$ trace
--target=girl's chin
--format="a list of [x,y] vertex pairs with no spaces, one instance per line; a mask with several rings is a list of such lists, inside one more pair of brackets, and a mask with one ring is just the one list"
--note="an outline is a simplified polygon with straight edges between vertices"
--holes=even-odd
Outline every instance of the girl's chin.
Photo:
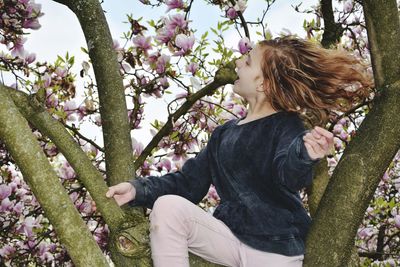
[[235,86],[234,85],[232,91],[236,94],[240,96],[241,96],[240,91],[239,89],[238,91],[239,88]]

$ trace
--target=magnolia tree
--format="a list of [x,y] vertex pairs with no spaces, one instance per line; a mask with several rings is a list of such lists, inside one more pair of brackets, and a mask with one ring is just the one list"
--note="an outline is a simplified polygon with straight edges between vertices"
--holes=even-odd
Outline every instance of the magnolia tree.
[[[94,0],[55,0],[73,11],[79,20],[88,45],[81,50],[90,60],[76,63],[74,55],[59,56],[54,63],[36,61],[35,53],[24,45],[30,31],[40,29],[41,6],[30,0],[1,0],[0,39],[2,46],[0,57],[1,71],[11,77],[13,82],[2,81],[0,85],[0,257],[1,264],[6,266],[49,265],[106,266],[112,262],[118,266],[151,266],[148,239],[147,209],[118,207],[114,201],[105,198],[106,187],[137,176],[158,175],[179,170],[187,158],[194,156],[204,146],[215,127],[231,119],[244,116],[246,103],[231,91],[230,85],[236,79],[234,59],[247,52],[257,41],[274,37],[267,28],[265,20],[272,5],[278,5],[279,1],[265,0],[258,19],[251,21],[246,17],[247,2],[243,0],[203,0],[212,8],[221,11],[220,21],[203,33],[192,28],[190,16],[194,1],[174,0],[141,0],[142,4],[167,13],[155,21],[127,15],[128,26],[121,40],[112,40],[101,4]],[[399,133],[390,127],[400,121],[392,106],[391,113],[379,108],[400,97],[378,97],[395,90],[398,76],[390,74],[393,67],[375,61],[386,44],[396,46],[398,36],[387,37],[393,28],[398,30],[398,9],[395,1],[348,1],[323,1],[308,9],[293,4],[294,11],[315,16],[303,24],[306,38],[332,49],[345,49],[371,66],[378,87],[383,89],[345,112],[332,110],[329,123],[325,126],[335,134],[335,152],[317,166],[314,184],[301,192],[305,206],[314,220],[307,246],[306,266],[395,266],[399,265],[400,241],[400,177]],[[168,101],[164,115],[152,122],[148,133],[154,137],[148,144],[141,143],[135,136],[147,113],[146,104],[157,99]],[[84,123],[91,124],[104,134],[104,146],[87,137],[80,128]],[[200,206],[211,213],[220,200],[212,185]],[[236,32],[240,41],[234,44],[225,42],[226,32]],[[193,266],[208,266],[212,265],[190,255]],[[383,147],[372,156],[367,144],[372,148]],[[391,19],[381,24],[381,12]],[[387,118],[382,126],[375,117]],[[80,73],[72,71],[76,65],[80,66]],[[381,134],[385,126],[390,134]],[[93,200],[97,207],[96,211],[92,206]]]

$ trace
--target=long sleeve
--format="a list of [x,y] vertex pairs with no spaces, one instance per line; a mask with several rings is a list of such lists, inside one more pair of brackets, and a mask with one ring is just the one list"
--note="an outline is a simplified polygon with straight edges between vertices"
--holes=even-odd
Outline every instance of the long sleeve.
[[211,176],[209,168],[209,159],[207,146],[198,153],[196,157],[188,159],[183,165],[181,170],[173,173],[169,173],[162,176],[156,176],[140,177],[128,181],[136,188],[136,198],[128,204],[131,206],[143,206],[151,208],[158,197],[167,194],[173,194],[181,196],[196,204],[198,204],[206,194],[211,184]]
[[291,191],[296,192],[306,186],[311,184],[313,176],[313,165],[320,161],[321,159],[312,160],[309,156],[302,137],[308,132],[305,128],[301,120],[298,118],[295,120],[285,121],[278,130],[276,138],[277,142],[276,151],[273,160],[273,169],[274,181],[286,187]]

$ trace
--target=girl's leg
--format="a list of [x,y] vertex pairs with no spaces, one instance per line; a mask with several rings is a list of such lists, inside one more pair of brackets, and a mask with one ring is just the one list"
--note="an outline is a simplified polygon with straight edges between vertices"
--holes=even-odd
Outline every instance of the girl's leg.
[[302,267],[304,255],[294,256],[287,256],[279,254],[261,251],[252,248],[242,243],[240,248],[244,251],[242,259],[245,267]]
[[150,214],[150,239],[153,263],[157,267],[189,267],[188,254],[189,251],[211,262],[227,266],[241,266],[240,247],[240,241],[236,238],[225,224],[189,201],[182,197],[174,195],[164,195],[157,199]]

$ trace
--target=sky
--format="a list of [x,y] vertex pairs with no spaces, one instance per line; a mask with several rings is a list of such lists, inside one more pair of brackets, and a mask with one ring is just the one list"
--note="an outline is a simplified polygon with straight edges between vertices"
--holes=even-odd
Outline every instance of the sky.
[[[75,73],[79,73],[82,61],[88,60],[87,55],[81,52],[81,47],[86,47],[85,39],[75,14],[63,5],[49,0],[36,0],[35,2],[42,5],[42,12],[46,13],[39,20],[42,26],[39,30],[31,31],[25,44],[25,49],[36,54],[37,61],[55,62],[57,55],[63,56],[68,52],[75,57]],[[105,0],[102,4],[113,38],[117,40],[128,29],[127,18],[126,14],[132,14],[135,19],[143,16],[143,21],[154,20],[167,15],[165,6],[154,9],[144,5],[137,0]],[[314,15],[297,13],[292,6],[302,3],[302,7],[306,8],[317,4],[318,0],[308,0],[304,1],[294,0],[278,0],[272,6],[265,19],[268,28],[274,37],[284,30],[289,29],[291,33],[295,33],[304,38],[306,34],[302,27],[304,19],[312,19]],[[198,29],[194,36],[198,38],[211,27],[216,28],[218,20],[222,20],[223,13],[218,7],[208,5],[202,0],[194,0],[190,15],[190,28]],[[142,129],[133,131],[133,136],[146,145],[152,138],[149,132],[149,123],[155,119],[166,121],[166,99],[148,100],[145,109],[145,119]],[[255,21],[257,17],[261,17],[262,11],[266,5],[266,1],[260,0],[248,0],[248,6],[244,14],[247,21]],[[81,132],[87,137],[95,139],[98,144],[102,145],[102,136],[90,124],[81,125]],[[226,46],[237,49],[237,44],[240,38],[236,31],[229,31],[224,37]],[[77,83],[78,89],[82,83],[77,76]],[[254,40],[255,30],[249,29]],[[209,35],[210,41],[213,36]],[[174,9],[170,13],[175,13]]]

